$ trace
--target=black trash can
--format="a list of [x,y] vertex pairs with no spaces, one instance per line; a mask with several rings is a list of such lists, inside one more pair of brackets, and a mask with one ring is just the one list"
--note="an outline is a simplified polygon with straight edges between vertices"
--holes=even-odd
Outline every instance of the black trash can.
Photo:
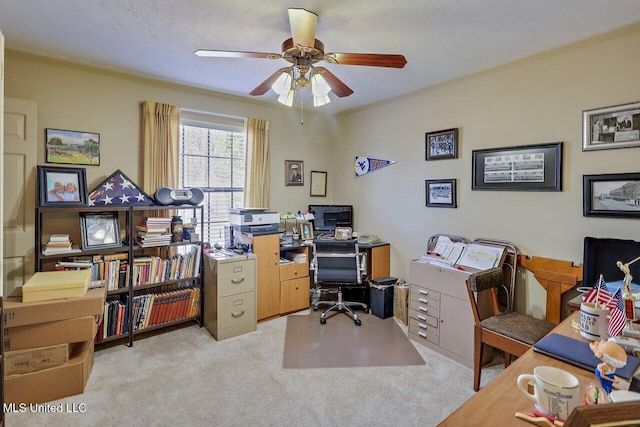
[[371,313],[380,318],[383,319],[393,316],[394,285],[397,281],[397,278],[393,277],[388,277],[386,278],[370,280],[370,307]]

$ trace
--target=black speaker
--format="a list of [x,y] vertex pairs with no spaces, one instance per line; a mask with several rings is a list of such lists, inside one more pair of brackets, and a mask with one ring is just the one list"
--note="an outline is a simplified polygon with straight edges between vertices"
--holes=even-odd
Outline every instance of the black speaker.
[[167,187],[161,187],[155,191],[155,198],[156,202],[162,205],[180,205],[184,204],[197,205],[201,203],[204,199],[204,193],[200,188],[180,189],[173,190]]

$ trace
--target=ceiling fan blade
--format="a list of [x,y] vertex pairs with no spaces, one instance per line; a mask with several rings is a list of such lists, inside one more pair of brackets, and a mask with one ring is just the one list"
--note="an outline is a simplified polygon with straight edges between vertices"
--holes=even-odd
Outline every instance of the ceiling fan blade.
[[270,89],[273,84],[284,71],[289,69],[291,67],[285,67],[280,69],[274,73],[254,89],[250,93],[250,95],[255,96],[259,96],[264,94]]
[[315,44],[315,39],[318,16],[314,13],[301,8],[289,8],[288,11],[293,42],[297,46],[304,48],[312,49]]
[[381,67],[402,68],[407,64],[406,58],[402,55],[396,54],[375,54],[353,53],[330,53],[325,55],[325,60],[331,63],[346,65],[356,65]]
[[345,97],[350,95],[354,92],[349,87],[327,69],[323,67],[314,67],[314,73],[318,73],[322,75],[327,82],[334,94],[335,94],[339,97]]
[[282,55],[277,53],[252,52],[234,51],[212,50],[200,49],[194,52],[195,55],[202,57],[213,57],[236,58],[258,58],[277,59],[282,58]]

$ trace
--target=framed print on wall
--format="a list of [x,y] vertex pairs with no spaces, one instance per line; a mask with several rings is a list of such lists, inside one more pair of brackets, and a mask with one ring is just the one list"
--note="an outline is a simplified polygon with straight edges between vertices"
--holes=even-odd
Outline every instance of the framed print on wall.
[[84,168],[67,168],[57,167],[37,166],[38,180],[39,207],[75,207],[87,205],[86,179],[86,172]]
[[100,166],[100,134],[88,132],[47,128],[45,130],[46,152],[46,162],[51,163]]
[[301,186],[304,185],[304,178],[303,161],[299,160],[285,160],[285,186],[293,186],[297,185]]
[[640,146],[640,102],[589,110],[583,111],[583,151],[636,147]]
[[472,190],[500,190],[523,191],[561,191],[562,165],[562,142],[549,143],[476,150],[472,150]]
[[626,173],[622,174],[583,175],[583,216],[615,217],[640,218],[640,173]]
[[429,207],[457,208],[456,179],[439,179],[437,180],[425,180],[426,202],[426,206]]
[[310,196],[317,197],[326,197],[327,177],[327,172],[321,171],[311,171],[310,176]]
[[444,130],[426,133],[426,156],[425,160],[453,159],[458,157],[458,128],[453,128]]

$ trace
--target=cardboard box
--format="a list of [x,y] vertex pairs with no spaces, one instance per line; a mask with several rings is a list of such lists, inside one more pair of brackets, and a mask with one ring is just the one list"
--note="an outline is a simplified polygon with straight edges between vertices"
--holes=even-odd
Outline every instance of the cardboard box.
[[93,364],[94,346],[92,341],[74,344],[68,364],[33,372],[5,377],[4,387],[5,397],[5,402],[19,404],[42,403],[82,393],[86,386]]
[[31,302],[84,296],[91,283],[92,273],[91,269],[83,269],[81,270],[51,271],[41,272],[37,272],[26,282],[22,288],[23,296],[23,302]]
[[69,358],[69,344],[65,343],[56,345],[8,352],[4,353],[4,372],[5,376],[36,371],[61,365],[68,362]]
[[42,323],[88,316],[97,316],[102,315],[106,294],[106,289],[103,285],[99,287],[90,288],[83,297],[68,298],[33,302],[22,302],[22,297],[21,288],[18,288],[10,295],[4,299],[3,318],[3,327],[12,327]]
[[48,346],[66,343],[74,343],[92,340],[96,336],[97,320],[100,316],[86,316],[78,318],[28,325],[6,328],[4,328],[3,349],[6,352]]

